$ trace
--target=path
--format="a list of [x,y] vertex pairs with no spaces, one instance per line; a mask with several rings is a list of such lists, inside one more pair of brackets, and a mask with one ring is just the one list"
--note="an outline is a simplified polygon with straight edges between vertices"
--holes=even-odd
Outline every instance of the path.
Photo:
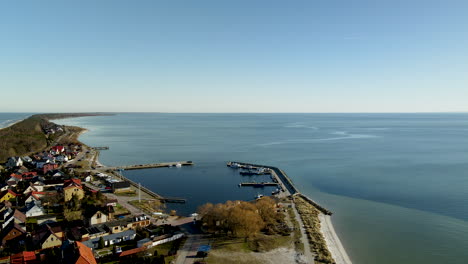
[[305,228],[304,229],[304,224],[296,208],[296,206],[293,201],[292,204],[291,202],[294,213],[296,222],[297,221],[298,222],[301,233],[301,242],[303,243],[304,247],[304,253],[305,259],[309,261],[307,262],[313,264],[314,262],[314,255],[311,251],[310,249],[310,245]]

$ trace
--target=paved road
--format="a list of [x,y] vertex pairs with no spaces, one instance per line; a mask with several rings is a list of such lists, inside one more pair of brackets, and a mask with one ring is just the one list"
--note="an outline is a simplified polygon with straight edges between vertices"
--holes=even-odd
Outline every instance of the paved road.
[[184,245],[179,251],[176,259],[175,264],[192,264],[196,261],[202,260],[201,258],[197,258],[196,256],[198,249],[201,245],[206,245],[211,244],[210,235],[204,234],[196,227],[191,223],[180,226],[187,234],[187,239]]

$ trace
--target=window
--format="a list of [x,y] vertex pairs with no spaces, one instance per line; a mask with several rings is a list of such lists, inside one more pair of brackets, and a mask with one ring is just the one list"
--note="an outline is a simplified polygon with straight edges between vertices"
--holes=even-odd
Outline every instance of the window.
[[97,217],[98,219],[101,218],[102,214],[101,216],[101,213],[97,213],[96,219]]

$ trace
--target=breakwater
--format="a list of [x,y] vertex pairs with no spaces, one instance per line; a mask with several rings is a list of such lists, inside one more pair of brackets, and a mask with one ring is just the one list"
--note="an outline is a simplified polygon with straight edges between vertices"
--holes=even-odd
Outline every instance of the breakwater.
[[129,165],[125,166],[107,167],[102,167],[102,169],[109,170],[115,170],[113,171],[122,170],[131,170],[144,169],[153,168],[172,167],[191,166],[195,164],[191,161],[180,161],[176,162],[172,162],[158,163],[149,164]]
[[263,168],[269,168],[272,172],[272,176],[276,177],[283,185],[286,188],[290,195],[295,195],[299,196],[312,205],[325,215],[332,215],[332,212],[317,203],[308,197],[299,192],[299,191],[295,186],[292,181],[286,173],[280,169],[276,167],[272,166],[255,164],[242,162],[228,162],[227,165],[230,166],[233,164],[237,164],[241,168],[248,168],[252,169]]

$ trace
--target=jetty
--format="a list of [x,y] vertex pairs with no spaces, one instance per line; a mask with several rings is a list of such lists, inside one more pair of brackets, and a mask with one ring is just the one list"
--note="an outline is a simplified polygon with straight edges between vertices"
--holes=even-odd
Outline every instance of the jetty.
[[[292,181],[286,173],[280,169],[276,167],[264,165],[254,164],[249,163],[232,161],[227,163],[227,166],[236,169],[250,169],[250,170],[254,169],[258,170],[260,168],[265,168],[270,169],[272,179],[277,179],[275,185],[279,186],[283,189],[282,185],[289,194],[293,196],[297,195],[305,199],[306,201],[314,206],[325,215],[332,215],[332,212],[317,203],[308,197],[299,192],[299,191],[294,185]],[[241,183],[239,186],[245,186]],[[244,185],[247,186],[254,186],[252,185]],[[273,186],[272,184],[268,186]]]
[[240,183],[239,186],[242,187],[248,186],[257,187],[273,186],[277,186],[280,184],[273,182],[242,182],[244,183]]
[[191,161],[179,161],[175,162],[171,162],[157,163],[149,164],[129,165],[124,166],[108,167],[103,168],[103,169],[110,170],[118,171],[125,170],[133,170],[144,169],[155,168],[170,167],[174,167],[191,166],[195,164]]
[[91,147],[92,149],[97,150],[109,150],[109,147],[107,146],[100,146],[98,147]]

